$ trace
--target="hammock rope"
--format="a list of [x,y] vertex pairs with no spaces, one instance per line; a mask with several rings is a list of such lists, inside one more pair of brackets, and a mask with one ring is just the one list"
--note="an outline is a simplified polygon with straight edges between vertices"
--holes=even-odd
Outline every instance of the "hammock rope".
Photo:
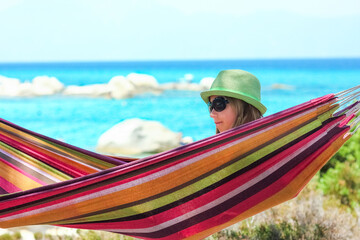
[[359,88],[360,90],[360,85],[356,86],[355,86],[351,88],[341,91],[338,93],[334,94],[335,96],[340,97],[340,96],[348,94],[349,92],[353,92],[358,90]]
[[20,226],[46,224],[68,227],[109,231],[146,239],[200,239],[278,204],[295,197],[330,158],[359,128],[359,102],[360,86],[334,94],[329,94],[208,138],[158,154],[128,162],[126,158],[106,156],[79,148],[28,130],[4,120],[0,120],[0,195],[0,227],[5,228]]

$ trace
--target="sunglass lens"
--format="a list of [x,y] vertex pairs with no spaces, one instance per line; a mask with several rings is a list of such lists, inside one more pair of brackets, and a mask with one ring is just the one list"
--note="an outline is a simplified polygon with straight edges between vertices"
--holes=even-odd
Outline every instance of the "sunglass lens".
[[222,111],[226,108],[226,104],[225,99],[221,98],[219,99],[215,99],[213,102],[213,107],[217,112],[221,112]]
[[218,97],[214,99],[213,102],[209,102],[209,109],[210,113],[214,108],[215,110],[215,111],[219,112],[223,111],[226,107],[226,105],[228,102],[227,100],[222,97]]

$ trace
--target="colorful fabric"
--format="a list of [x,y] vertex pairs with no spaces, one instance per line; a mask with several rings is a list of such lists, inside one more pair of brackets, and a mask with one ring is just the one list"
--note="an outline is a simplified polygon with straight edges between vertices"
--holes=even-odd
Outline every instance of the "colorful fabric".
[[2,194],[0,198],[0,228],[6,228],[29,225],[49,224],[68,227],[109,231],[146,239],[200,239],[271,207],[295,197],[314,175],[346,141],[358,127],[360,102],[346,103],[358,97],[358,87],[338,94],[330,94],[205,139],[165,152],[126,163],[125,159],[109,157],[78,148],[24,129],[4,120],[0,121],[0,186]]

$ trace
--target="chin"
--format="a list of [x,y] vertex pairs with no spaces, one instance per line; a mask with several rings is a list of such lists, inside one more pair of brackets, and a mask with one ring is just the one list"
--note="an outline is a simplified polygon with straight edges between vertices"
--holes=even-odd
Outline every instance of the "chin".
[[224,130],[219,130],[220,133],[230,130],[232,128],[228,128]]

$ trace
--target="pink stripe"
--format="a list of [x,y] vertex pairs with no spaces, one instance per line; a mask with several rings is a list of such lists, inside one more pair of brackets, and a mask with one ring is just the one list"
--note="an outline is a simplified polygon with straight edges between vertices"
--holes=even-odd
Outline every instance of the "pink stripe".
[[17,187],[10,182],[7,181],[7,180],[0,176],[0,187],[4,189],[5,191],[9,193],[21,191],[21,189]]
[[343,120],[340,124],[339,127],[342,127],[348,124],[351,120],[355,118],[357,116],[354,114],[352,114],[350,115]]

